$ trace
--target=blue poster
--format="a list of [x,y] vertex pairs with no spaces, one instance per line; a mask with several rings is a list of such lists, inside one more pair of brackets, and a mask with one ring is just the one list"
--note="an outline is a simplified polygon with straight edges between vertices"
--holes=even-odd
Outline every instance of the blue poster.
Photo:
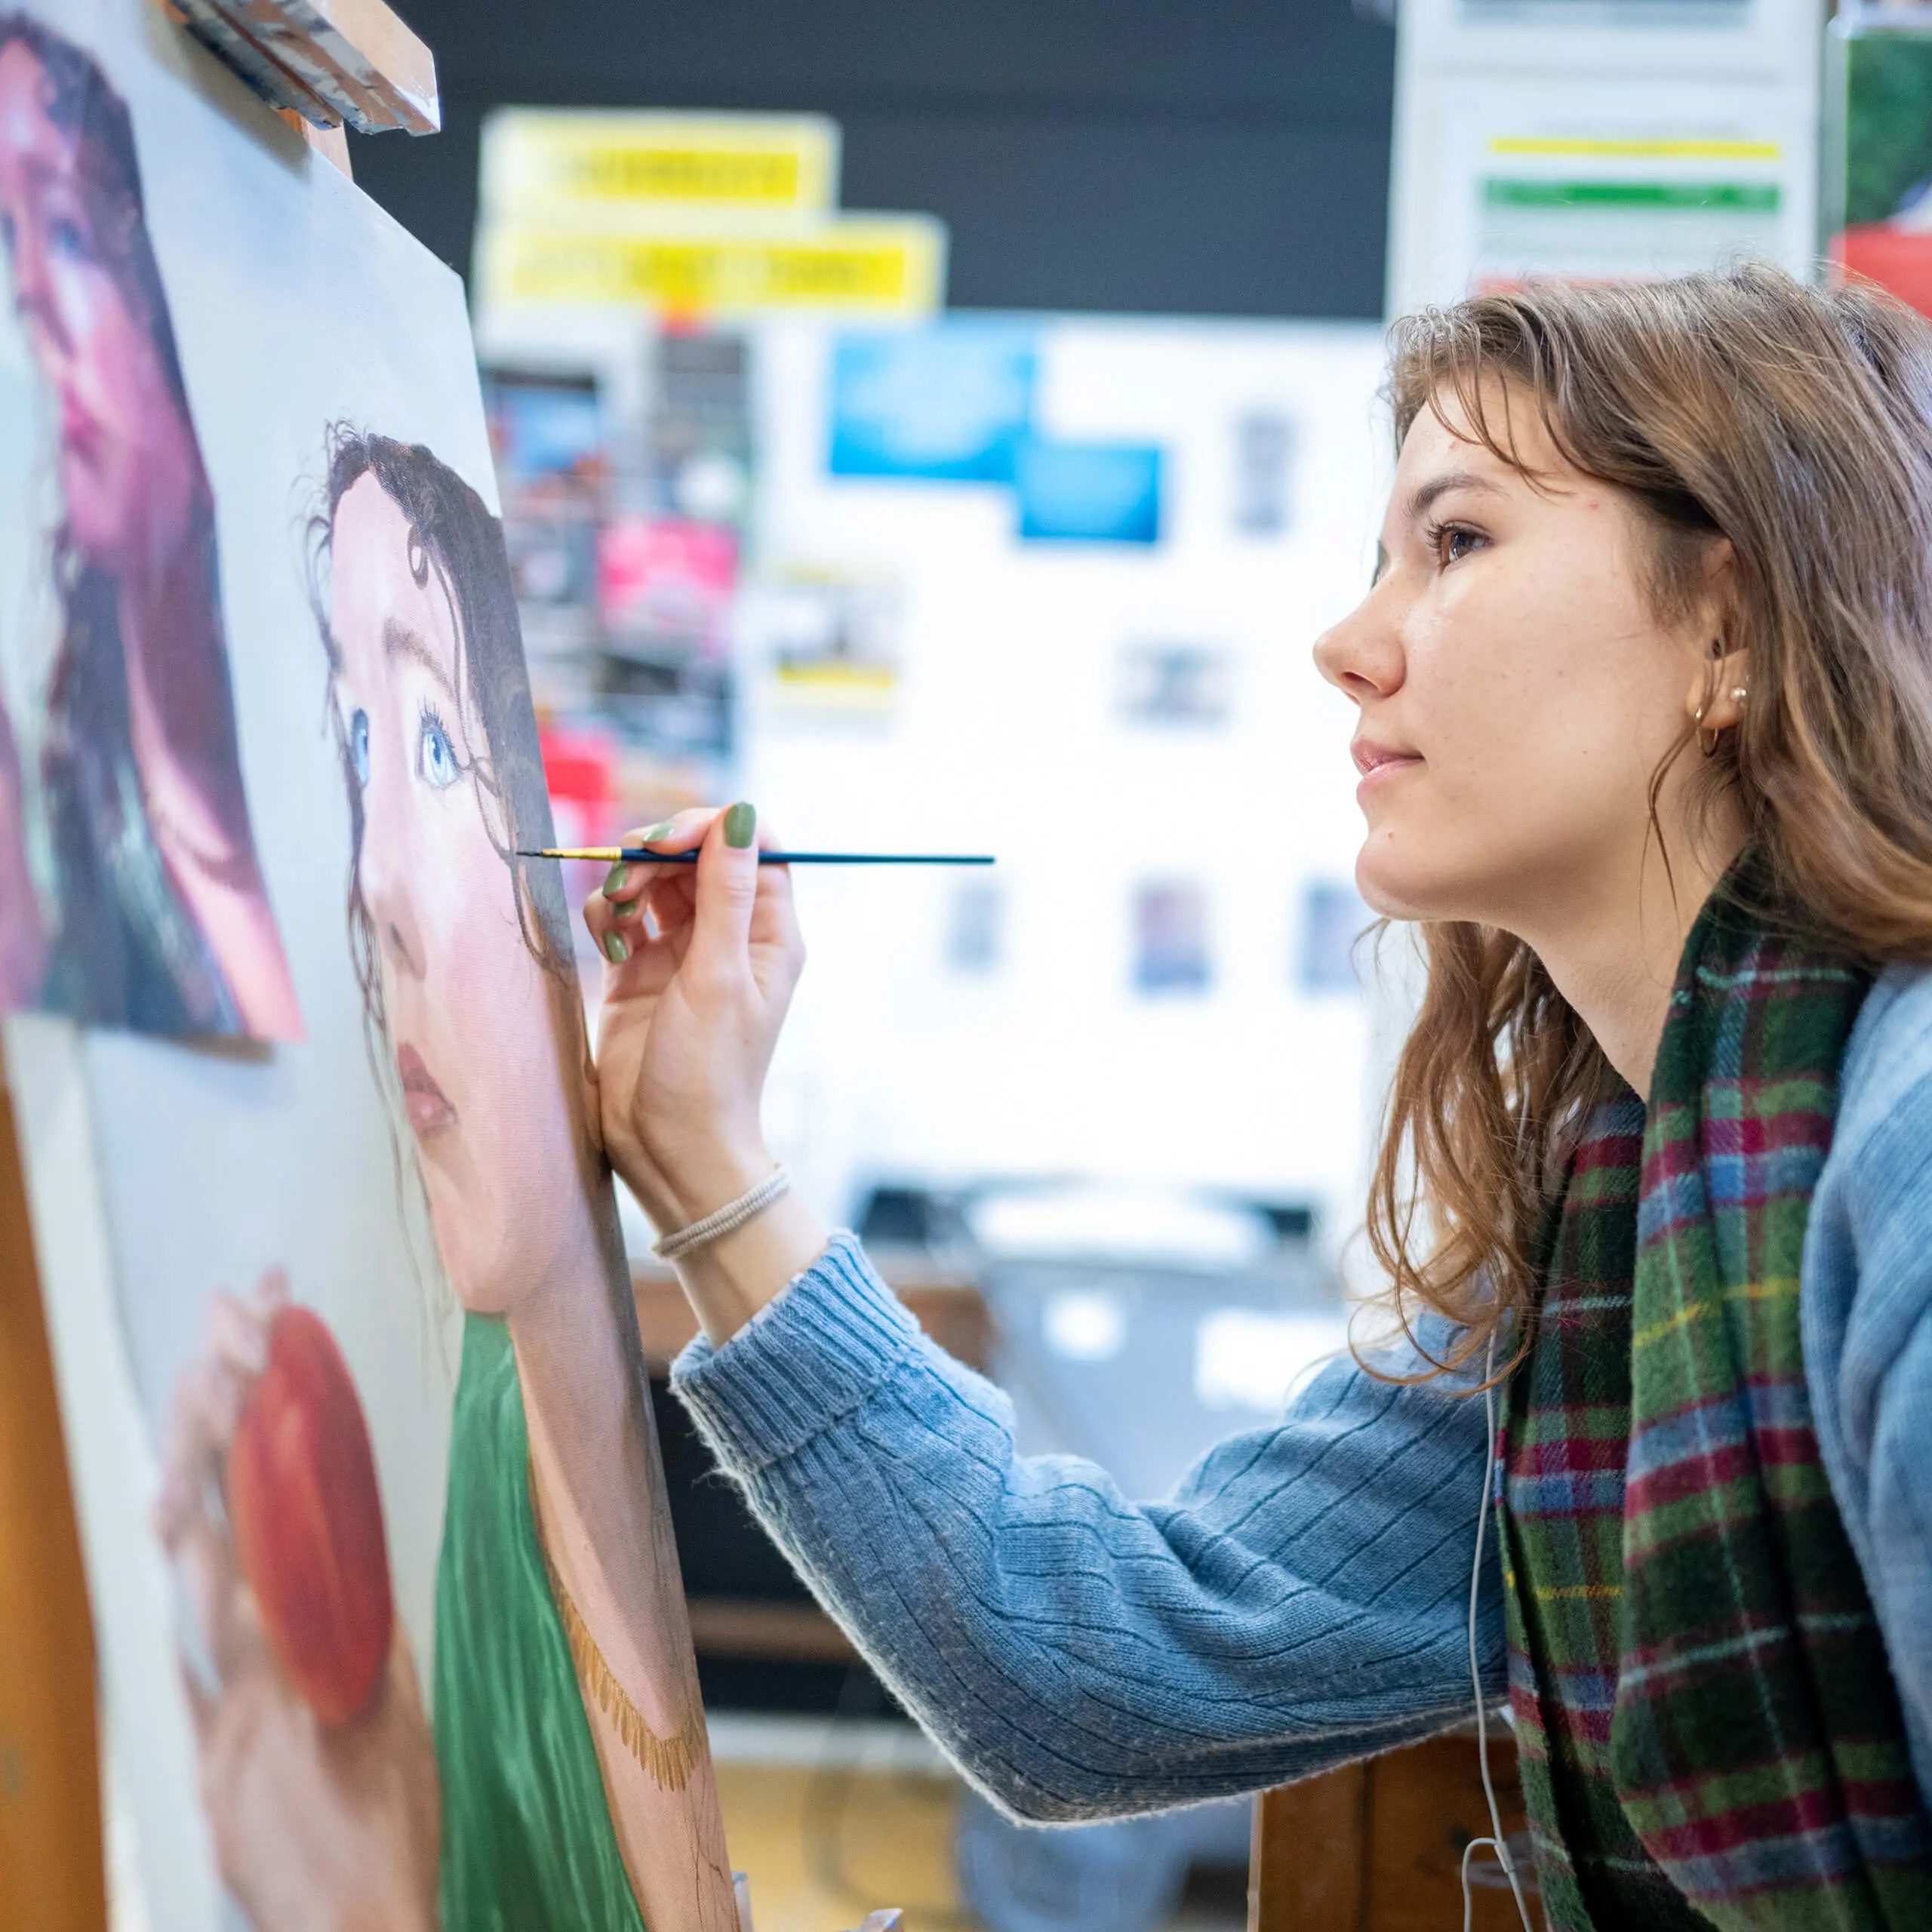
[[1037,352],[1032,331],[1010,324],[948,321],[924,329],[844,334],[835,344],[832,373],[829,472],[839,477],[1007,484],[1014,481],[1015,448],[1029,430],[1037,371]]
[[1022,540],[1152,545],[1158,540],[1161,525],[1161,451],[1155,446],[1056,441],[1034,438],[1022,442],[1016,454],[1014,478],[1019,505],[1018,533]]

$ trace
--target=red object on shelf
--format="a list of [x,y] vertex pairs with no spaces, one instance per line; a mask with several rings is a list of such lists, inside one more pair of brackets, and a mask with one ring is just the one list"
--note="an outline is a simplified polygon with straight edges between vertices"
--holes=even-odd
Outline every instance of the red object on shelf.
[[1905,228],[1886,221],[1857,224],[1844,230],[1834,243],[1832,253],[1848,272],[1875,281],[1920,312],[1932,316],[1932,230]]
[[238,1557],[277,1658],[325,1725],[343,1725],[361,1715],[372,1703],[391,1648],[394,1610],[380,1490],[367,1423],[348,1367],[327,1326],[309,1309],[294,1305],[281,1309],[269,1326],[267,1362],[245,1402],[228,1459],[227,1500]]
[[607,838],[616,817],[617,792],[617,757],[611,741],[599,733],[562,730],[549,725],[540,728],[540,743],[546,786],[551,801],[556,842],[566,847],[601,842]]

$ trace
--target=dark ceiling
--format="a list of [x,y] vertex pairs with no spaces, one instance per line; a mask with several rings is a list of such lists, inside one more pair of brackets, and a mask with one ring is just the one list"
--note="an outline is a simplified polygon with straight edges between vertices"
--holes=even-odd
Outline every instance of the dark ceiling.
[[949,224],[953,306],[1324,317],[1377,317],[1381,309],[1393,62],[1392,32],[1356,16],[1347,0],[713,0],[674,7],[649,0],[401,0],[400,10],[435,52],[446,131],[423,140],[392,134],[352,143],[358,181],[445,260],[466,269],[474,220],[478,128],[483,111],[500,103],[823,111],[842,125],[846,208],[932,212]]

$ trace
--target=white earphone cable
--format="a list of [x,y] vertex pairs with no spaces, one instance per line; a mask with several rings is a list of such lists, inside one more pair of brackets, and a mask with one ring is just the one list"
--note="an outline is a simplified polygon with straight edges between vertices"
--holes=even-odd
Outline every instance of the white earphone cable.
[[1493,1834],[1488,1838],[1475,1838],[1464,1848],[1460,1870],[1464,1932],[1470,1932],[1473,1905],[1469,1875],[1470,1857],[1481,1847],[1487,1846],[1494,1852],[1509,1885],[1524,1932],[1534,1932],[1524,1894],[1503,1828],[1489,1764],[1486,1706],[1481,1681],[1477,1632],[1477,1612],[1487,1521],[1493,1504],[1492,1487],[1496,1470],[1496,1428],[1493,1379],[1494,1339],[1492,1333],[1485,1358],[1485,1459],[1469,1596],[1468,1625],[1469,1663],[1475,1711],[1480,1774]]

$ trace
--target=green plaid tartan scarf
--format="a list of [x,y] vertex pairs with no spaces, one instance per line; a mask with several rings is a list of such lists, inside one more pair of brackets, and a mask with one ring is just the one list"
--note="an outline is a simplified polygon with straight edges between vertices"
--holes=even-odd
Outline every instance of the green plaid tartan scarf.
[[1879,1629],[1828,1484],[1812,1424],[1800,1344],[1799,1283],[1805,1220],[1835,1123],[1839,1062],[1869,981],[1843,958],[1766,915],[1763,870],[1747,859],[1715,894],[1689,935],[1660,1050],[1650,1109],[1612,1074],[1587,1118],[1545,1238],[1544,1294],[1531,1352],[1512,1380],[1497,1477],[1512,1703],[1545,1912],[1558,1932],[1626,1926],[1902,1931],[1932,1927],[1932,1847]]

